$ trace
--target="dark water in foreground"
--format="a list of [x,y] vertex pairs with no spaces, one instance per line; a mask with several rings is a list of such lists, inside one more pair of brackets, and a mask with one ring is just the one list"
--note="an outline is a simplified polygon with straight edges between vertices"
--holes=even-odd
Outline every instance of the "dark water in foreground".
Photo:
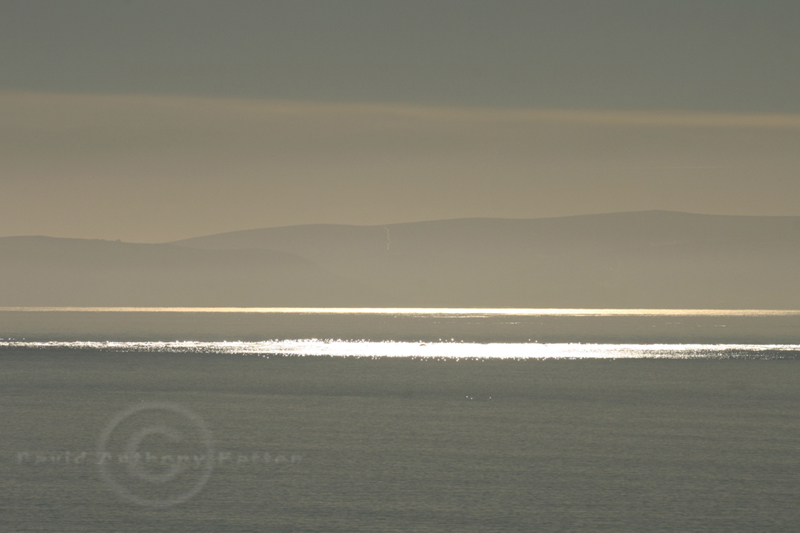
[[[800,342],[798,316],[586,316],[310,316],[35,313],[0,312],[0,421],[0,530],[10,532],[468,531],[799,531],[800,523],[800,363],[791,346]],[[73,344],[43,346],[18,343],[93,341],[242,341],[336,339],[430,343],[449,337],[458,342],[527,342],[526,334],[548,343],[678,344],[688,342],[703,344],[709,355],[691,358],[627,358],[467,359],[443,356],[439,358],[295,356],[231,350],[136,350]],[[714,344],[747,345],[732,357],[714,357]],[[756,350],[762,344],[790,345],[783,350]]]

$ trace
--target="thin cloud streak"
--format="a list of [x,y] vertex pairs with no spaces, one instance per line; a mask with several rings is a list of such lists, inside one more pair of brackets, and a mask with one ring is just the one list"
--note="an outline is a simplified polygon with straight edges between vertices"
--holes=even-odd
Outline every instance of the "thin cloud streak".
[[[32,107],[73,118],[78,111],[94,110],[90,116],[84,117],[84,121],[99,118],[99,112],[128,112],[139,109],[151,112],[156,110],[174,114],[189,113],[220,117],[261,119],[272,116],[317,117],[391,117],[412,118],[431,121],[473,121],[503,123],[552,122],[610,125],[675,126],[722,128],[777,128],[800,129],[800,114],[713,113],[670,111],[631,111],[522,109],[502,109],[362,103],[334,103],[179,96],[65,94],[11,92],[0,92],[0,106],[4,115],[14,118],[15,110],[21,111]],[[27,114],[26,119],[34,118]]]

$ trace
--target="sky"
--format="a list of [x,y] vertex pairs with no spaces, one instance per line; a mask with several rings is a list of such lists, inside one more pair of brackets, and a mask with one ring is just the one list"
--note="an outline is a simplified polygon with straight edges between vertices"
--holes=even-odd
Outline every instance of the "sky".
[[391,1],[82,1],[0,0],[0,235],[39,235],[159,242],[235,230],[310,223],[379,224],[461,217],[527,218],[655,209],[738,215],[800,215],[800,1],[471,1],[467,0]]

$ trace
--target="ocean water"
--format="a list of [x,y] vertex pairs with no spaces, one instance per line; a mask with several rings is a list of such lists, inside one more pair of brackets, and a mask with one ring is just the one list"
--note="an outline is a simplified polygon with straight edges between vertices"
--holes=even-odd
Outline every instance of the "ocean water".
[[20,532],[506,531],[800,531],[800,312],[608,310],[0,309],[0,531]]

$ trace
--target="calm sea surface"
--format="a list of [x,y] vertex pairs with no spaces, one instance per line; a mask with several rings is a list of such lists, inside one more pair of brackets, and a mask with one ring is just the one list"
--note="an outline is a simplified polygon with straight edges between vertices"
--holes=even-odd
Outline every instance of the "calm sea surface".
[[800,531],[800,311],[567,310],[133,309],[0,309],[0,532],[55,532],[526,531]]

